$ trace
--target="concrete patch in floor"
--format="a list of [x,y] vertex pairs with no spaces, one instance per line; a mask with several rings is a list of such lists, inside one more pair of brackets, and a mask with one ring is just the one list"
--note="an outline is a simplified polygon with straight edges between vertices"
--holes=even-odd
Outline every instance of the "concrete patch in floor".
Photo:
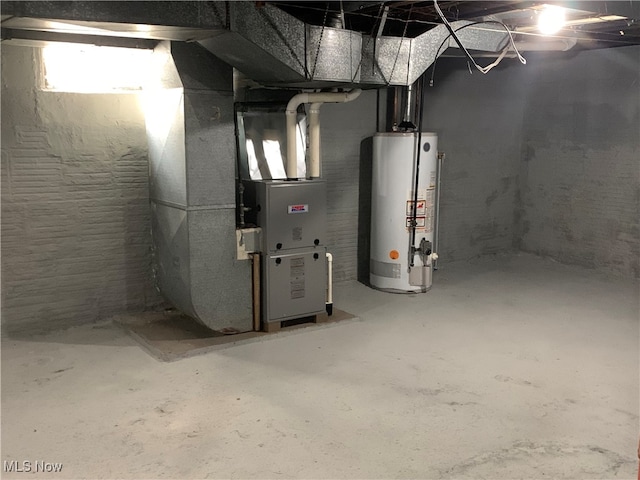
[[338,322],[357,319],[357,317],[347,312],[334,308],[333,313],[330,317],[325,315],[317,323],[300,321],[292,321],[290,325],[275,333],[258,332],[254,331],[236,334],[225,334],[211,330],[191,318],[176,311],[154,312],[132,315],[125,315],[114,317],[113,321],[119,325],[149,353],[154,357],[162,361],[170,362],[220,349],[287,335],[306,329],[316,329],[334,325]]
[[484,453],[456,465],[443,473],[442,478],[465,478],[482,479],[505,478],[563,478],[567,479],[586,478],[600,479],[617,477],[622,466],[635,465],[635,460],[623,457],[616,453],[594,445],[572,445],[555,442],[538,443],[527,441],[520,441],[514,443],[511,447],[492,452]]

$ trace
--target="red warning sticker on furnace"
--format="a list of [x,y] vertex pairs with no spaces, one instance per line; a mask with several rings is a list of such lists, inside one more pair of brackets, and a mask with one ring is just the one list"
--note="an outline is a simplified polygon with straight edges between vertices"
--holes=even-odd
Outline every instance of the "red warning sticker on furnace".
[[297,205],[288,205],[288,214],[307,213],[309,210],[309,205],[307,204],[299,204]]

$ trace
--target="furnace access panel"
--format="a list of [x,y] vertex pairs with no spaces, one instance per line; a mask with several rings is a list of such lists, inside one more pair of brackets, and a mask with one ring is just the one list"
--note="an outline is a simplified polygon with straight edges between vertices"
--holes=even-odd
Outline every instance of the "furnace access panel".
[[295,248],[300,248],[326,245],[326,182],[319,180],[301,180],[299,181],[266,181],[256,182],[257,224],[263,229],[264,247],[264,252],[273,252]]
[[275,181],[252,181],[255,191],[255,206],[257,223],[263,230],[263,283],[262,290],[264,321],[278,321],[303,317],[323,313],[325,309],[327,276],[326,269],[326,184],[323,180]]

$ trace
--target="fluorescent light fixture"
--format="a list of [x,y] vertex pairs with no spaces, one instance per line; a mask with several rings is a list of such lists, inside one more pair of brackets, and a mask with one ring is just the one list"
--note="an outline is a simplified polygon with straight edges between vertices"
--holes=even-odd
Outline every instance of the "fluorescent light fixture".
[[46,90],[81,93],[116,93],[140,91],[144,86],[149,69],[152,55],[152,51],[148,50],[112,47],[100,47],[89,45],[60,43],[55,45],[49,45],[43,48],[42,53]]
[[566,23],[564,8],[552,5],[544,5],[539,14],[538,21],[538,28],[541,33],[545,35],[551,35],[557,33]]

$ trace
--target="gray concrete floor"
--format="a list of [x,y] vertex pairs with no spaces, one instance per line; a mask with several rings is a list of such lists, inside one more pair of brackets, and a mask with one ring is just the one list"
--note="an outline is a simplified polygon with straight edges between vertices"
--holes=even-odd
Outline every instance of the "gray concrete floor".
[[[359,320],[303,330],[170,363],[157,362],[119,328],[109,323],[80,327],[32,338],[2,338],[2,460],[62,462],[63,472],[33,478],[510,478],[635,478],[637,469],[639,354],[638,283],[600,277],[590,271],[565,266],[527,255],[487,258],[444,266],[436,273],[433,290],[426,295],[402,296],[377,292],[356,283],[337,285],[336,306],[359,316]],[[4,474],[2,478],[25,478],[25,474]]]

